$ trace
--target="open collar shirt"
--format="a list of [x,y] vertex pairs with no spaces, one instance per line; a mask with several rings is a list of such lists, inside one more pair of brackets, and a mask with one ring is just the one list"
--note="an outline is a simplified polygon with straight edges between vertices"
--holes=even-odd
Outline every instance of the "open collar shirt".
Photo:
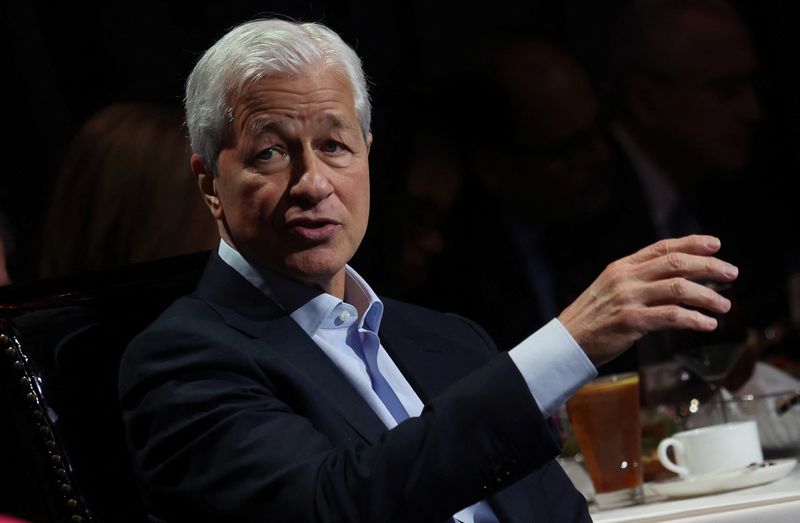
[[[365,358],[365,351],[376,350],[378,367],[410,417],[420,416],[424,405],[421,400],[380,343],[378,334],[383,313],[383,304],[367,283],[349,266],[345,266],[345,301],[319,290],[254,266],[222,239],[218,252],[222,260],[284,309],[340,370],[389,430],[398,424],[394,417],[373,389]],[[559,321],[554,319],[510,351],[509,355],[522,374],[539,408],[545,416],[549,416],[584,383],[597,375],[596,369]],[[486,502],[482,501],[465,509],[454,515],[456,520],[466,523],[497,523],[497,519]]]

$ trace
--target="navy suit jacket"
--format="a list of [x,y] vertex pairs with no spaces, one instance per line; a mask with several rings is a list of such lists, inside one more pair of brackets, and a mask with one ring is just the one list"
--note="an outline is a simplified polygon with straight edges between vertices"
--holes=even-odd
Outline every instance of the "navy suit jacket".
[[130,344],[123,358],[120,374],[120,397],[137,475],[148,508],[155,517],[169,521],[244,521],[439,522],[480,499],[488,499],[502,522],[551,522],[590,521],[585,503],[553,458],[559,451],[559,440],[536,406],[520,373],[506,354],[494,355],[494,345],[481,329],[467,320],[387,299],[380,334],[382,343],[426,405],[423,413],[389,431],[331,361],[282,309],[213,254],[194,294],[178,300]]

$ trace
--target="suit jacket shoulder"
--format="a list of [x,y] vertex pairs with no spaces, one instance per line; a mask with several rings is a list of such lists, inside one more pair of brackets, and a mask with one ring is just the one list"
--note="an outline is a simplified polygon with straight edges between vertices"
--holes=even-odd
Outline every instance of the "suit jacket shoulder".
[[[287,314],[214,256],[194,295],[180,299],[130,345],[123,359],[120,374],[120,397],[132,452],[147,504],[155,515],[165,520],[276,521],[442,521],[463,507],[514,484],[535,470],[534,489],[542,492],[537,510],[588,514],[552,460],[559,448],[520,375],[507,355],[490,358],[492,347],[478,327],[463,319],[388,300],[381,337],[428,398],[424,413],[388,431],[344,377]],[[532,521],[520,513],[518,494],[494,507],[504,521]],[[546,486],[539,483],[544,476],[554,479]],[[526,500],[522,512],[534,510]]]

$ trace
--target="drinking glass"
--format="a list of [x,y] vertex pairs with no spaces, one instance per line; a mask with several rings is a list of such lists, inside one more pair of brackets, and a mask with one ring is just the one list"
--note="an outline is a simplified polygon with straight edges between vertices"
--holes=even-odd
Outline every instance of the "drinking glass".
[[641,435],[640,414],[639,377],[637,373],[624,373],[601,377],[593,380],[580,389],[566,404],[570,420],[595,490],[595,500],[599,508],[603,509],[631,505],[642,501]]

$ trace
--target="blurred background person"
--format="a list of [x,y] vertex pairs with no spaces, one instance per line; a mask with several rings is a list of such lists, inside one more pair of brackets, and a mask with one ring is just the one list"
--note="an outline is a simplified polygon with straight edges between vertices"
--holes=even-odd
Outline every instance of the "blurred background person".
[[44,230],[40,271],[42,277],[60,276],[112,268],[129,264],[214,248],[219,240],[214,223],[194,186],[180,112],[147,103],[121,103],[106,107],[90,118],[78,132],[68,148],[52,197],[52,202]]
[[696,200],[703,186],[723,177],[728,180],[744,169],[751,149],[754,129],[761,119],[761,108],[755,92],[754,81],[758,65],[748,29],[731,5],[717,0],[642,0],[633,3],[622,15],[617,35],[612,84],[615,88],[616,118],[611,128],[616,153],[614,197],[629,225],[624,232],[628,242],[648,241],[695,232],[717,226],[716,216],[703,216],[705,202]]
[[[673,362],[676,350],[687,352],[722,344],[729,348],[719,352],[719,358],[738,357],[744,362],[740,373],[731,373],[739,384],[747,378],[758,343],[748,339],[748,329],[774,321],[785,301],[778,290],[786,286],[780,276],[781,247],[772,247],[775,257],[764,257],[764,231],[773,228],[763,217],[749,212],[759,181],[771,176],[761,172],[752,157],[757,132],[762,120],[762,107],[755,90],[759,65],[749,29],[735,8],[723,0],[634,0],[620,14],[614,35],[605,81],[612,120],[609,136],[613,154],[609,206],[598,216],[600,257],[611,259],[636,244],[694,233],[716,234],[723,239],[723,252],[741,268],[742,278],[726,294],[734,299],[735,307],[714,336],[697,336],[678,333],[656,333],[641,340],[636,354],[640,368],[658,368],[662,362]],[[637,368],[635,360],[617,362],[627,368]]]
[[7,259],[11,257],[14,248],[13,239],[8,221],[2,212],[0,212],[0,286],[9,284],[11,281],[8,270]]
[[389,159],[373,170],[372,188],[378,194],[376,210],[371,217],[366,239],[356,256],[361,272],[368,273],[371,281],[379,282],[384,294],[410,301],[419,301],[428,295],[427,288],[431,283],[433,266],[443,253],[445,241],[445,222],[461,192],[464,175],[464,164],[449,115],[443,109],[450,105],[447,100],[452,95],[450,86],[415,85],[411,90],[389,103],[387,109],[392,123],[392,140],[379,142],[384,157]]
[[[435,308],[453,311],[475,319],[489,332],[503,350],[513,347],[572,300],[602,265],[578,250],[594,211],[605,203],[602,169],[609,154],[598,127],[596,99],[584,70],[572,57],[551,43],[522,35],[499,41],[483,76],[465,76],[459,87],[451,90],[451,130],[464,163],[464,174],[458,195],[444,221],[442,254],[435,259],[422,301]],[[491,100],[490,107],[472,107],[475,99]]]

